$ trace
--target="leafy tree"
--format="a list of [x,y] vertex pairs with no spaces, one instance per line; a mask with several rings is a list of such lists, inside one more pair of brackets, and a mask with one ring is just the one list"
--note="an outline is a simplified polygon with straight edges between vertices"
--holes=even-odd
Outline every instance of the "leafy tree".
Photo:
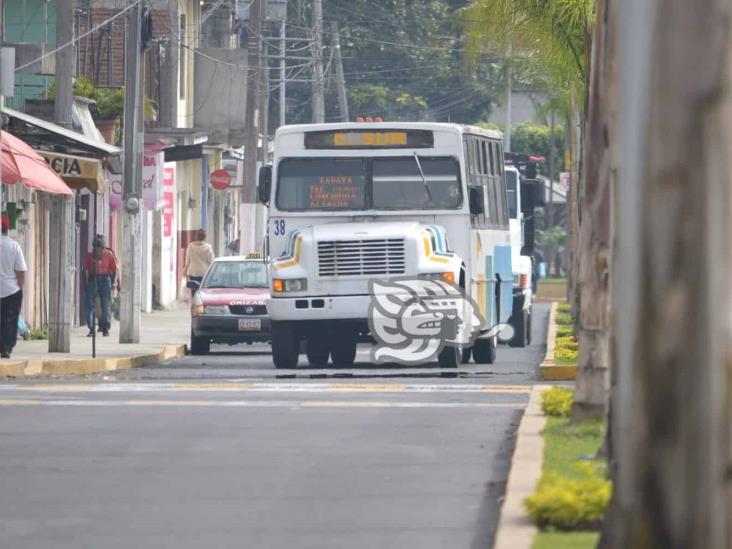
[[[500,96],[503,74],[500,59],[481,57],[474,68],[465,63],[463,29],[454,16],[456,9],[465,3],[457,0],[384,0],[376,3],[371,0],[324,0],[325,40],[324,62],[327,67],[330,61],[329,44],[332,38],[329,21],[336,21],[339,27],[341,48],[351,116],[379,116],[386,120],[429,120],[474,123],[487,117]],[[304,122],[310,119],[309,85],[288,87],[288,122]],[[309,16],[291,11],[290,32],[305,37],[309,35]],[[326,104],[334,106],[326,111],[326,120],[336,120],[338,116],[335,85],[326,80]],[[306,69],[302,74],[310,77]]]

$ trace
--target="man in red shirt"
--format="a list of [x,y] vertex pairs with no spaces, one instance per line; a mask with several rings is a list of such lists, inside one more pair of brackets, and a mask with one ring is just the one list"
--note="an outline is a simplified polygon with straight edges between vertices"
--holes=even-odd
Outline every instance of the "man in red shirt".
[[108,336],[111,325],[111,313],[110,306],[112,289],[116,282],[118,273],[118,264],[117,259],[113,251],[105,246],[103,235],[97,235],[92,252],[88,252],[83,262],[82,267],[86,275],[86,317],[89,330],[88,337],[93,336],[95,309],[95,301],[97,294],[100,298],[101,312],[99,320],[99,328],[104,336]]

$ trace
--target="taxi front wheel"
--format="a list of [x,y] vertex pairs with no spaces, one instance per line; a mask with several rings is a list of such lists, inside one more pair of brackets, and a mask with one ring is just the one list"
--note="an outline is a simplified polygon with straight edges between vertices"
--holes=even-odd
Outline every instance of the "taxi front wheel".
[[201,355],[208,354],[210,350],[210,345],[211,343],[210,338],[206,337],[195,336],[191,331],[191,338],[190,353],[193,355]]

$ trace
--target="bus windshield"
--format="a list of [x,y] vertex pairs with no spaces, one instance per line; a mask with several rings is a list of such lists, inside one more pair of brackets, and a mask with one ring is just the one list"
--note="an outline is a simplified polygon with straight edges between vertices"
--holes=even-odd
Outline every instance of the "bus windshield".
[[285,159],[278,165],[278,180],[276,202],[278,209],[285,211],[331,211],[376,209],[385,210],[417,210],[458,209],[462,203],[458,162],[454,158],[408,156],[410,157]]

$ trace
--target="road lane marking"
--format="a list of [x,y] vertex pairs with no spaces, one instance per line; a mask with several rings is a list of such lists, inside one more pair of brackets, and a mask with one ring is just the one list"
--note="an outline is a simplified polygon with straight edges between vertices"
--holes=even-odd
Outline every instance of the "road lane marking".
[[223,383],[97,383],[75,384],[30,384],[0,385],[0,392],[18,391],[60,393],[96,393],[183,392],[261,392],[284,393],[484,393],[507,394],[529,394],[532,387],[520,385],[421,384],[388,384],[350,383],[253,383],[225,382]]
[[206,400],[72,400],[63,399],[51,400],[29,399],[1,399],[0,407],[162,407],[236,407],[259,408],[381,408],[448,408],[452,409],[469,408],[523,409],[526,403],[446,402],[400,402],[378,401],[288,401]]

